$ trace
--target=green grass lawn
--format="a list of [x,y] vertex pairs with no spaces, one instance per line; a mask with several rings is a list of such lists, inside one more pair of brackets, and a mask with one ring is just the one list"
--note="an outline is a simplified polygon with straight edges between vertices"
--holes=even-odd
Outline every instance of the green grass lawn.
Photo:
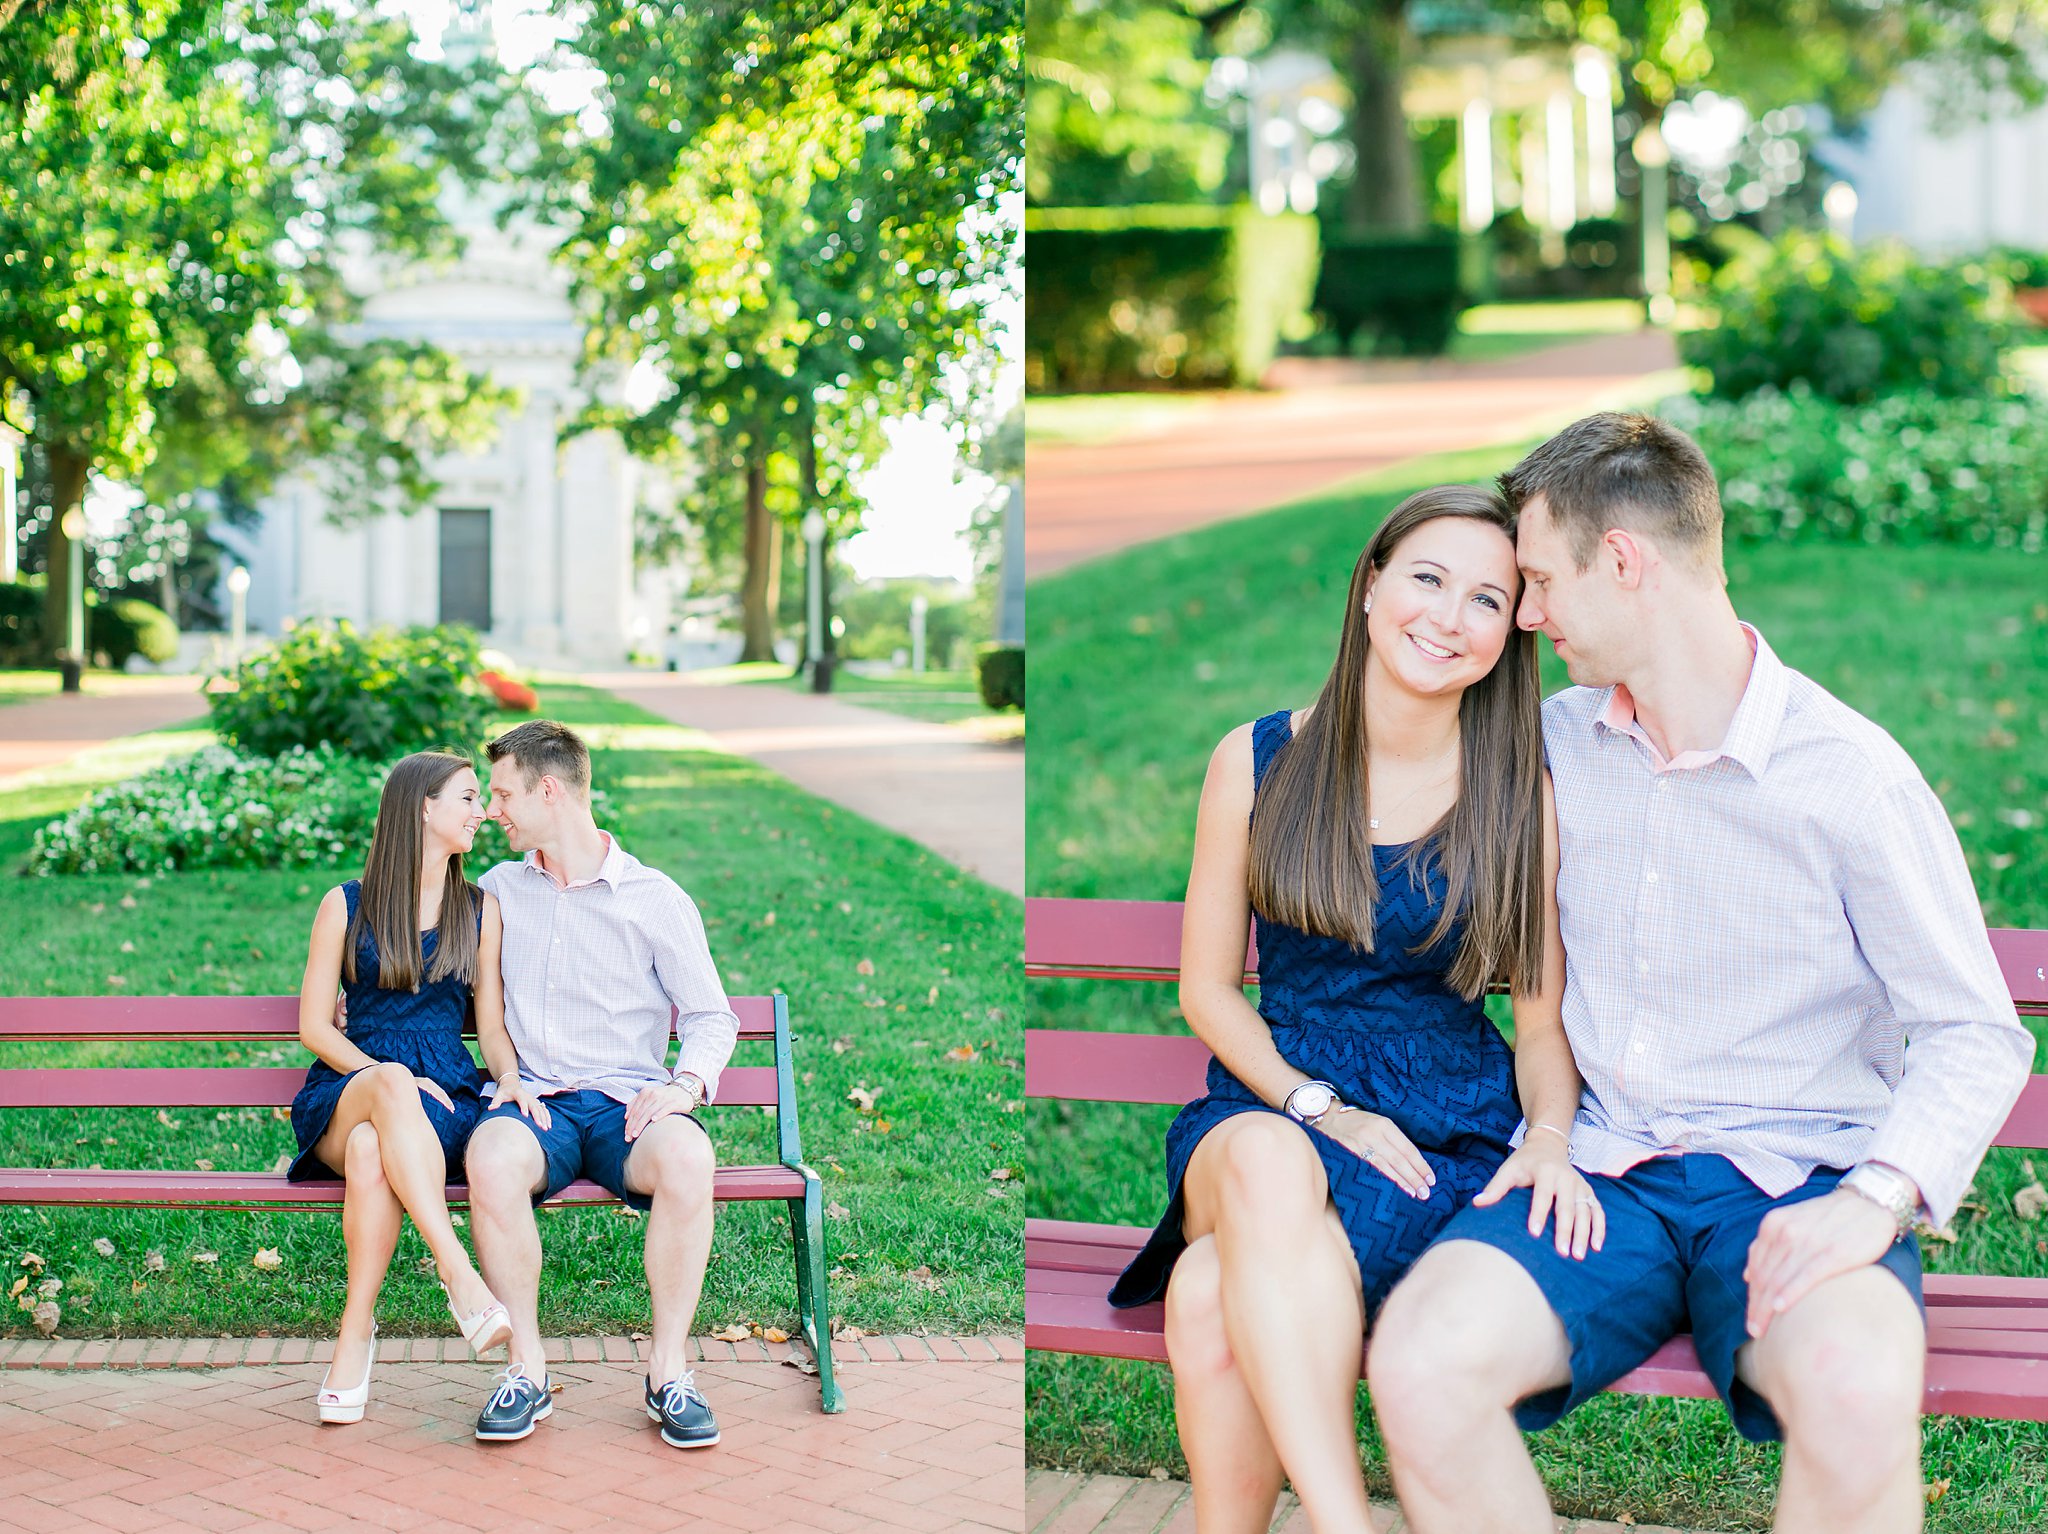
[[[59,695],[61,691],[61,673],[53,669],[0,669],[0,706]],[[83,687],[86,692],[110,690],[94,685],[124,674],[110,671],[88,670],[83,679]]]
[[[1022,1169],[1020,905],[911,843],[800,791],[773,774],[597,690],[549,684],[542,708],[586,734],[624,846],[677,879],[699,903],[726,988],[734,994],[789,993],[805,1153],[844,1216],[827,1223],[833,1314],[868,1331],[1015,1329],[1019,1323],[1020,1185],[988,1174]],[[359,870],[203,871],[156,877],[17,878],[34,829],[98,784],[212,738],[199,724],[126,741],[0,796],[0,867],[7,920],[0,934],[0,990],[8,994],[277,994],[297,991],[311,919],[322,891]],[[344,1253],[338,1217],[316,1214],[0,1208],[0,1262],[11,1273],[32,1250],[62,1282],[63,1335],[331,1334],[341,1307]],[[0,1163],[21,1166],[192,1166],[268,1170],[293,1147],[289,1127],[267,1110],[33,1111],[0,1112]],[[544,1212],[543,1327],[549,1334],[645,1331],[650,1317],[639,1255],[642,1225],[614,1208]],[[782,1205],[721,1206],[699,1329],[745,1320],[796,1331],[793,1264]],[[187,1045],[139,1058],[114,1046],[8,1047],[0,1063],[299,1063],[308,1057],[292,1046]],[[446,1333],[450,1326],[419,1241],[408,1229],[379,1311],[386,1335]],[[773,1118],[753,1110],[712,1108],[706,1117],[724,1162],[773,1162]],[[264,1273],[251,1260],[260,1248],[278,1248],[284,1266]],[[768,1063],[766,1045],[743,1045],[735,1063]],[[857,1085],[874,1094],[873,1112],[861,1113],[847,1094]],[[26,1334],[29,1317],[8,1311],[9,1335]]]
[[[977,739],[1021,740],[1024,736],[1025,716],[1017,711],[991,712],[981,700],[976,676],[972,671],[930,670],[921,674],[905,670],[874,674],[838,669],[832,679],[832,695],[846,701],[934,723],[971,725]],[[734,685],[773,686],[799,693],[811,693],[809,679],[779,662],[752,662],[694,672],[693,680]]]
[[1640,329],[1645,323],[1643,304],[1631,299],[1592,299],[1480,304],[1463,311],[1446,356],[1458,362],[1486,362],[1508,359],[1549,347]]
[[[1358,489],[1146,545],[1032,584],[1028,611],[1040,729],[1030,759],[1026,842],[1033,894],[1177,900],[1184,890],[1197,798],[1209,751],[1229,728],[1278,707],[1310,703],[1329,666],[1350,568],[1372,527],[1412,487],[1489,478],[1517,456],[1512,448],[1452,455],[1403,466]],[[1732,597],[1783,658],[1889,729],[1921,764],[1951,812],[1992,925],[2048,927],[2048,567],[2040,558],[1965,550],[1770,546],[1737,548],[1729,559]],[[1717,1403],[1603,1398],[1531,1442],[1561,1513],[1718,1528],[1767,1527],[1778,1452],[1742,1444]],[[1156,1465],[1181,1474],[1164,1369],[1034,1354],[1027,1371],[1031,1457],[1041,1463],[1143,1475]],[[1032,1214],[1149,1225],[1162,1203],[1160,1144],[1171,1109],[1034,1102],[1029,1127]],[[2048,1522],[2048,1427],[1932,1419],[1925,1434],[1926,1477],[1950,1483],[1929,1517],[1934,1531],[2024,1531]],[[2048,1228],[2016,1217],[2010,1196],[2031,1177],[2020,1151],[1990,1155],[1975,1184],[1984,1212],[1959,1218],[1956,1243],[1927,1247],[1930,1269],[2048,1276]],[[1166,985],[1033,982],[1033,1026],[1165,1031],[1183,1027]],[[1374,1490],[1389,1492],[1378,1440],[1366,1425],[1361,1442]],[[1543,644],[1549,686],[1565,680]]]

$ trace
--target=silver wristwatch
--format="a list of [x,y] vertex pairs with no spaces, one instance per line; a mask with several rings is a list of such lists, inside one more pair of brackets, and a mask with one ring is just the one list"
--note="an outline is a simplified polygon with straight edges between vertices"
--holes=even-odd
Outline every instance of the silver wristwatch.
[[1910,1232],[1919,1216],[1921,1205],[1916,1186],[1906,1175],[1882,1164],[1865,1162],[1856,1166],[1843,1176],[1838,1186],[1860,1195],[1881,1207],[1894,1219],[1899,1237],[1903,1237]]
[[670,1085],[683,1089],[691,1093],[693,1100],[690,1111],[694,1112],[697,1108],[702,1106],[706,1098],[705,1084],[692,1072],[680,1071],[671,1075]]
[[1327,1081],[1311,1079],[1296,1086],[1287,1096],[1282,1105],[1285,1113],[1299,1123],[1311,1124],[1339,1104],[1339,1095],[1336,1087]]

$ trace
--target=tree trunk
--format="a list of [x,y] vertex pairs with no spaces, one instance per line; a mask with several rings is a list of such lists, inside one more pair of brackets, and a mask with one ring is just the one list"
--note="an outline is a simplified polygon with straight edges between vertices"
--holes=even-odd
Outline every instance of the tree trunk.
[[66,650],[69,640],[70,561],[75,557],[83,557],[83,551],[75,547],[63,529],[69,513],[81,506],[91,465],[87,458],[68,449],[54,446],[47,454],[52,484],[52,519],[46,535],[44,642],[53,654]]
[[780,588],[781,525],[767,506],[767,466],[765,446],[755,448],[746,467],[746,502],[744,544],[745,570],[742,595],[743,643],[741,662],[774,660],[775,614]]
[[1344,205],[1346,233],[1415,233],[1425,224],[1418,175],[1418,148],[1409,133],[1401,102],[1401,90],[1412,42],[1404,0],[1358,5],[1358,28],[1350,37],[1340,67],[1346,67],[1353,97],[1350,125],[1357,166]]

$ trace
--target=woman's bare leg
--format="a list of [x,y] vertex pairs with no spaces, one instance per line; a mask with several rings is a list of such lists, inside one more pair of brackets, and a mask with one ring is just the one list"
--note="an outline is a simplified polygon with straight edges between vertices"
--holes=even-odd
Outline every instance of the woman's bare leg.
[[343,1226],[347,1256],[347,1287],[345,1304],[328,1379],[336,1388],[351,1389],[362,1379],[369,1362],[376,1300],[396,1247],[403,1219],[403,1209],[385,1177],[378,1134],[372,1123],[359,1123],[348,1138],[344,1155],[345,1188]]
[[1213,1232],[1225,1337],[1267,1435],[1317,1534],[1373,1528],[1359,1462],[1354,1413],[1364,1333],[1363,1293],[1355,1258],[1329,1207],[1327,1180],[1305,1130],[1275,1114],[1241,1114],[1210,1132],[1196,1148],[1184,1180],[1190,1236]]
[[349,1136],[359,1124],[370,1123],[377,1132],[386,1180],[433,1253],[439,1278],[447,1285],[458,1308],[470,1315],[494,1301],[453,1227],[446,1204],[446,1156],[421,1103],[417,1082],[404,1066],[386,1062],[355,1074],[345,1087],[327,1131],[314,1147],[317,1157],[331,1167],[342,1167]]
[[1194,1239],[1175,1265],[1166,1295],[1165,1338],[1174,1376],[1176,1420],[1192,1483],[1196,1526],[1206,1534],[1266,1534],[1286,1474],[1228,1342],[1223,1319],[1220,1265],[1213,1234]]

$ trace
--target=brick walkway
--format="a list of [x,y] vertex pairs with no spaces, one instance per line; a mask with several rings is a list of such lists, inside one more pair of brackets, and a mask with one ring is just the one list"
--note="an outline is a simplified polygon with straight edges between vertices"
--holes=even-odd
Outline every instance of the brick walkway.
[[1494,363],[1375,363],[1284,361],[1275,365],[1269,392],[1220,396],[1211,408],[1191,409],[1163,430],[1089,444],[1040,443],[1027,446],[1026,569],[1031,579],[1136,544],[1292,501],[1414,456],[1513,441],[1561,426],[1583,414],[1676,385],[1674,345],[1666,332],[1644,331],[1577,342]]
[[[1194,1534],[1195,1525],[1188,1486],[1185,1482],[1075,1473],[1035,1468],[1028,1472],[1025,1525],[1030,1534]],[[1557,1534],[1685,1534],[1662,1526],[1560,1518],[1556,1522]],[[1270,1527],[1274,1534],[1310,1534],[1310,1526],[1291,1493],[1284,1493]],[[1396,1506],[1381,1503],[1373,1508],[1377,1534],[1400,1534],[1406,1527]]]
[[386,1340],[362,1424],[321,1427],[311,1403],[330,1344],[293,1339],[103,1343],[0,1341],[0,1532],[30,1534],[363,1528],[488,1530],[493,1534],[585,1529],[731,1531],[1020,1531],[1024,1518],[1022,1351],[1014,1338],[870,1338],[834,1348],[850,1406],[829,1418],[819,1410],[815,1379],[780,1361],[789,1347],[700,1340],[697,1376],[720,1419],[721,1444],[691,1453],[665,1447],[643,1412],[636,1343],[620,1337],[550,1342],[555,1414],[522,1443],[483,1446],[470,1436],[492,1369],[466,1359],[460,1342]]
[[158,729],[204,714],[207,705],[200,691],[200,676],[88,676],[83,693],[44,697],[0,707],[0,784],[43,767],[54,765],[93,747],[123,736]]

